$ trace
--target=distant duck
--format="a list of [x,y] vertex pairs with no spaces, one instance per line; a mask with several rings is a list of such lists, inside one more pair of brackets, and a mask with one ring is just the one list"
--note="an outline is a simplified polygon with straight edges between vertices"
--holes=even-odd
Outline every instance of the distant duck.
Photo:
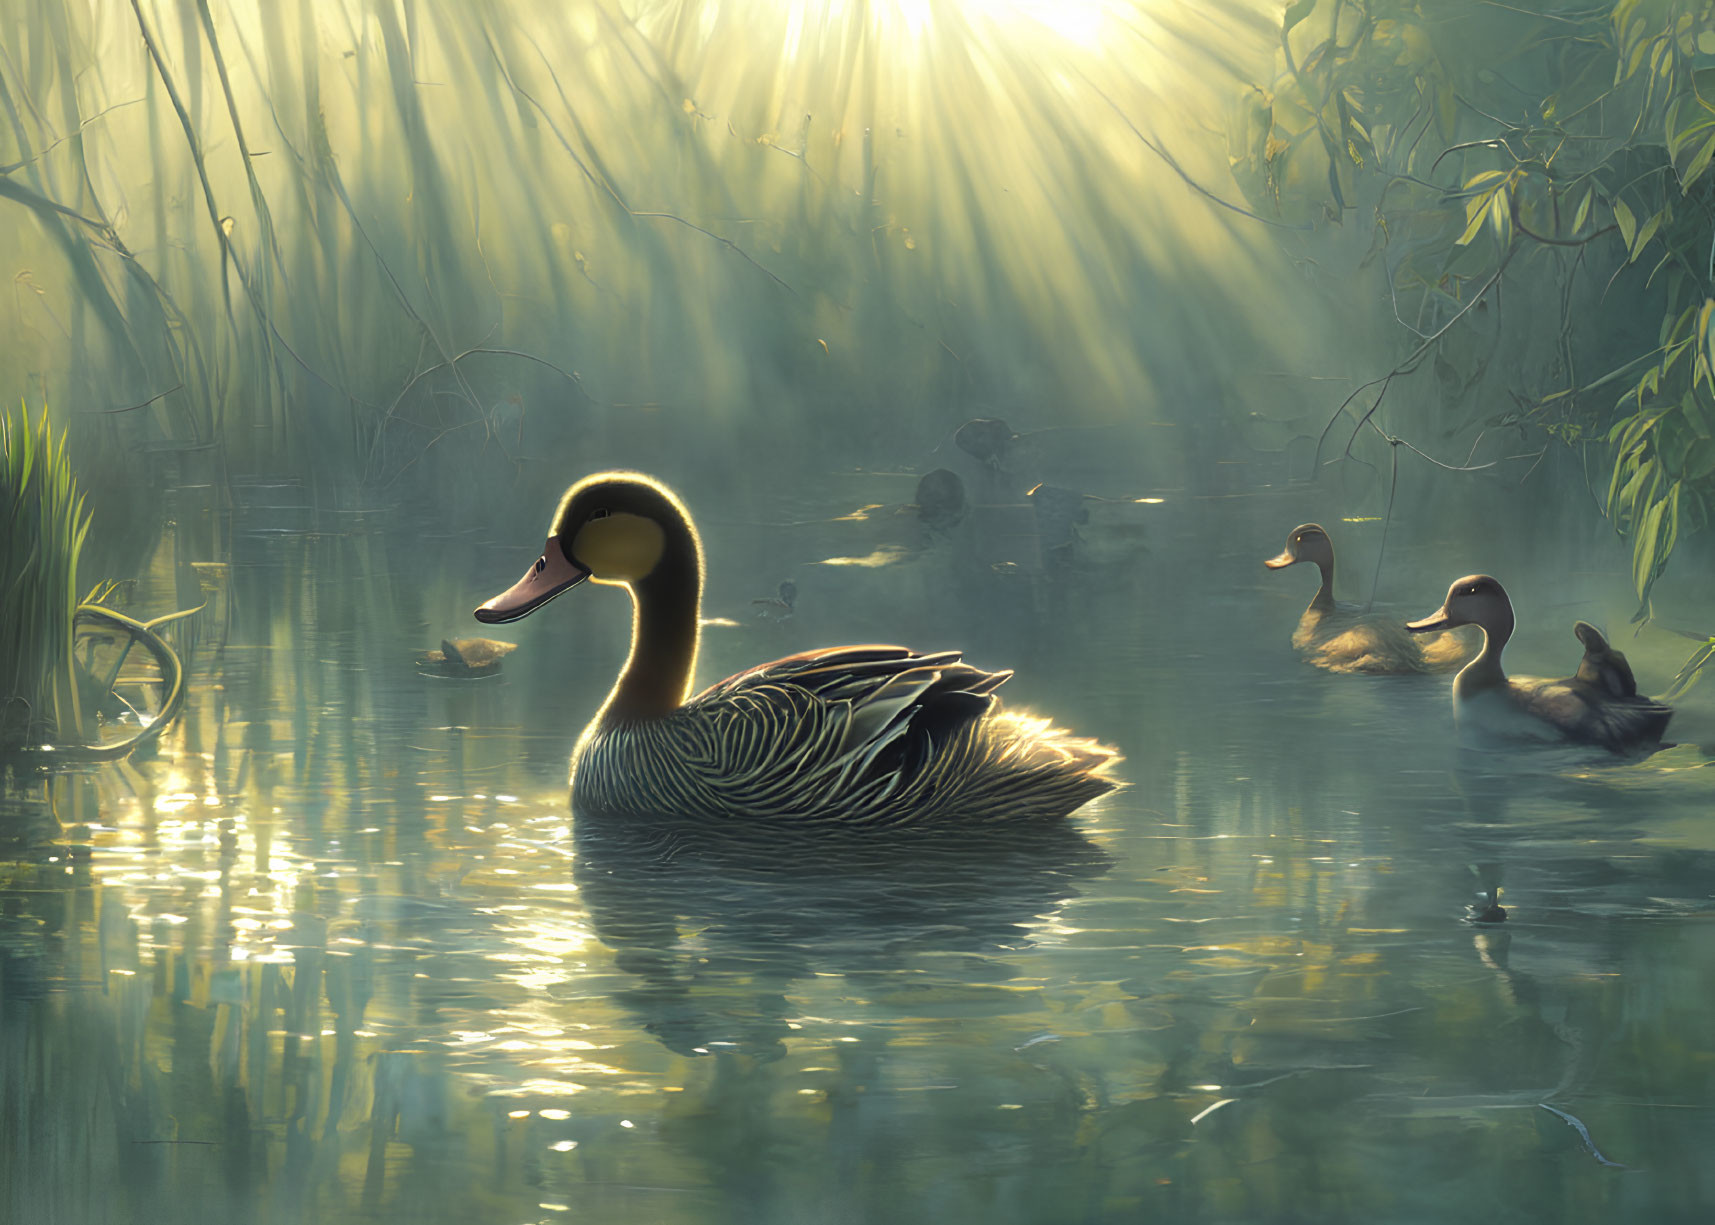
[[999,710],[993,691],[1012,675],[966,665],[955,650],[923,655],[898,646],[851,646],[805,652],[753,668],[689,697],[696,657],[703,564],[701,544],[687,510],[667,487],[640,473],[602,473],[571,486],[556,512],[543,554],[513,587],[482,605],[475,614],[483,623],[512,622],[586,580],[627,589],[633,601],[632,653],[606,702],[579,739],[572,758],[572,804],[579,814],[719,820],[769,819],[873,826],[956,819],[1006,821],[1059,818],[1115,786],[1104,774],[1118,756],[1112,749],[1055,727],[1044,719]]
[[1659,748],[1673,712],[1670,706],[1638,694],[1630,668],[1621,652],[1613,650],[1595,627],[1580,621],[1574,629],[1586,652],[1575,677],[1558,680],[1506,676],[1500,656],[1515,627],[1514,609],[1501,583],[1488,575],[1470,575],[1453,582],[1441,610],[1406,627],[1416,633],[1469,624],[1480,626],[1485,636],[1482,651],[1453,681],[1453,703],[1461,737],[1476,743],[1495,741],[1566,742],[1599,745],[1618,754]]
[[963,481],[956,473],[941,467],[927,473],[920,479],[914,495],[917,514],[926,527],[939,531],[953,528],[965,518],[969,506]]
[[954,442],[960,449],[991,468],[1003,469],[1013,446],[1022,436],[1011,429],[1003,420],[996,418],[974,418],[963,423],[954,433]]
[[793,618],[798,591],[796,583],[788,578],[779,584],[776,597],[760,598],[752,600],[756,616],[779,622],[783,622]]
[[1326,531],[1316,523],[1305,523],[1292,530],[1282,553],[1263,562],[1269,569],[1281,569],[1300,563],[1314,563],[1320,571],[1321,585],[1301,618],[1292,640],[1293,646],[1313,665],[1338,673],[1403,674],[1453,671],[1475,656],[1475,645],[1455,634],[1439,634],[1427,639],[1413,637],[1402,623],[1384,616],[1371,614],[1334,600],[1334,550]]
[[1081,539],[1078,527],[1089,523],[1090,515],[1086,495],[1078,491],[1039,483],[1026,492],[1026,497],[1031,505],[1037,529],[1038,541],[1046,565],[1052,568],[1069,566],[1074,559]]
[[441,649],[424,652],[418,658],[419,664],[436,675],[455,677],[475,677],[491,675],[499,671],[504,657],[516,649],[516,644],[481,638],[442,640]]

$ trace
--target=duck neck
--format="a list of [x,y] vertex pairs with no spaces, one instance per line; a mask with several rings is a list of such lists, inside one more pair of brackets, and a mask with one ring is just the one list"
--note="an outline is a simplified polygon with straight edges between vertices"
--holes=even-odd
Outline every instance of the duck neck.
[[1484,635],[1484,643],[1480,652],[1456,677],[1454,685],[1455,696],[1470,697],[1485,690],[1506,686],[1507,680],[1501,662],[1501,655],[1515,627],[1510,612],[1503,620],[1480,626]]
[[1336,606],[1334,595],[1334,570],[1332,558],[1324,560],[1319,559],[1315,562],[1321,577],[1321,584],[1310,604],[1307,611],[1320,614],[1333,611]]
[[701,550],[693,529],[688,523],[668,525],[666,543],[660,560],[646,577],[626,584],[634,604],[633,631],[629,657],[599,720],[606,725],[662,718],[681,707],[688,696],[697,655],[702,574]]

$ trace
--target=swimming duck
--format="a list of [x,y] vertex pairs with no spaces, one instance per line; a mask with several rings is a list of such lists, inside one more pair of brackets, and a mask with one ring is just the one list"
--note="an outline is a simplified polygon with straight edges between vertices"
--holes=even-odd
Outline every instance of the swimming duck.
[[781,622],[791,619],[794,614],[798,590],[795,582],[789,578],[779,583],[776,597],[758,598],[752,600],[756,616]]
[[1587,652],[1577,675],[1560,681],[1505,676],[1500,656],[1515,627],[1514,607],[1498,580],[1486,575],[1470,575],[1453,582],[1441,610],[1406,626],[1415,633],[1468,624],[1478,625],[1485,636],[1481,653],[1453,681],[1454,712],[1463,737],[1589,743],[1620,753],[1658,748],[1673,713],[1670,706],[1637,694],[1630,667],[1593,626],[1579,621],[1576,631]]
[[1352,605],[1340,604],[1334,600],[1334,553],[1330,538],[1319,524],[1305,523],[1292,530],[1282,553],[1263,562],[1269,569],[1282,569],[1305,561],[1317,565],[1322,583],[1301,618],[1292,640],[1294,646],[1312,665],[1340,673],[1397,674],[1453,671],[1475,655],[1474,645],[1455,634],[1438,634],[1428,639],[1413,638],[1404,625],[1383,616],[1367,614]]
[[952,471],[941,467],[924,474],[916,487],[914,503],[918,516],[925,526],[934,531],[950,529],[964,520],[969,506],[963,481]]
[[1059,730],[1046,720],[1000,711],[993,693],[1012,673],[987,672],[962,662],[958,651],[923,654],[889,645],[835,647],[797,654],[744,671],[688,698],[696,656],[704,555],[691,517],[676,495],[653,477],[612,471],[591,476],[570,487],[554,515],[543,554],[513,587],[482,605],[474,614],[485,623],[515,621],[586,580],[627,589],[633,601],[632,650],[617,683],[573,750],[572,807],[581,814],[725,819],[755,817],[862,824],[889,824],[957,817],[1002,820],[1061,817],[1115,785],[1104,773],[1117,757],[1113,749]]
[[1023,437],[1011,429],[1003,420],[996,418],[973,418],[962,424],[954,433],[954,442],[960,449],[991,468],[998,470],[1003,468],[1013,445]]

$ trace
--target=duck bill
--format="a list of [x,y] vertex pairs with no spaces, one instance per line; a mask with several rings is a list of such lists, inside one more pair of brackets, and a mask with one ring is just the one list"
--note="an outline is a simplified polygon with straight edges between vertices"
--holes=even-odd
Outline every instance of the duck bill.
[[1424,633],[1451,628],[1451,619],[1445,607],[1427,617],[1414,621],[1407,622],[1404,627],[1409,631],[1415,633]]
[[1263,564],[1268,568],[1276,570],[1290,566],[1298,560],[1289,552],[1283,552],[1278,555],[1265,560]]
[[479,606],[474,613],[477,620],[489,624],[505,623],[520,619],[590,577],[591,571],[568,559],[556,535],[548,539],[543,554],[515,585]]

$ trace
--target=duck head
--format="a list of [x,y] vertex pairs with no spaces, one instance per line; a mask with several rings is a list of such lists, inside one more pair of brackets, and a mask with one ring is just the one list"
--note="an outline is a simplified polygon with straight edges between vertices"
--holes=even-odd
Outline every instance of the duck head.
[[[475,610],[476,619],[489,624],[521,619],[587,579],[600,584],[631,586],[651,577],[678,535],[690,533],[689,518],[679,500],[666,488],[648,477],[629,473],[601,473],[576,483],[566,492],[554,516],[543,553],[519,581]],[[689,551],[697,553],[692,539]]]
[[1313,563],[1326,572],[1332,569],[1333,561],[1333,547],[1326,532],[1319,524],[1307,523],[1295,528],[1288,536],[1284,550],[1276,556],[1265,560],[1264,565],[1271,569],[1282,569],[1301,562]]
[[1428,617],[1406,623],[1406,628],[1413,633],[1425,633],[1471,624],[1479,625],[1490,638],[1503,641],[1510,636],[1514,626],[1514,612],[1509,598],[1499,582],[1491,576],[1476,574],[1458,579],[1451,585],[1442,607]]

